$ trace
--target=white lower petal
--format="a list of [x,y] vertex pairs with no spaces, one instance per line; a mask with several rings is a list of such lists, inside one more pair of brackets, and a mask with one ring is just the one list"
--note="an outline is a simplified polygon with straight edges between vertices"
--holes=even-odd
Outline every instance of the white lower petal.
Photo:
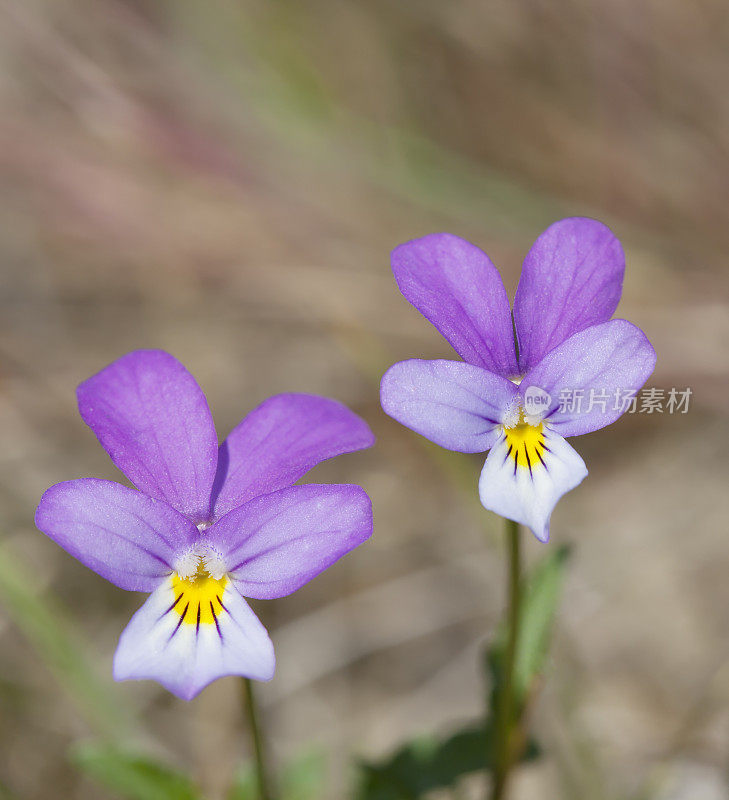
[[270,680],[274,675],[275,659],[272,643],[265,629],[233,584],[228,581],[216,606],[216,615],[203,611],[201,624],[194,624],[196,609],[188,609],[184,622],[182,612],[184,599],[175,606],[175,600],[181,595],[173,587],[173,578],[167,578],[136,613],[121,635],[114,659],[113,673],[115,680],[142,679],[156,680],[172,693],[185,700],[191,699],[213,680],[228,675],[240,675],[259,680]]
[[549,520],[554,507],[561,496],[577,486],[587,476],[587,469],[581,457],[563,438],[545,426],[543,433],[546,449],[540,451],[541,458],[532,457],[528,465],[519,459],[515,459],[503,434],[489,452],[480,477],[479,488],[480,499],[484,507],[500,515],[529,527],[536,537],[545,543],[549,537]]

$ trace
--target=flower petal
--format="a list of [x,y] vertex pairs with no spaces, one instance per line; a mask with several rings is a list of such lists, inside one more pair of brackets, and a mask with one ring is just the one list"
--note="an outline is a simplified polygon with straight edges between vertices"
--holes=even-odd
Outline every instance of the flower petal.
[[38,528],[86,566],[122,589],[133,591],[152,591],[162,577],[169,574],[176,556],[196,540],[199,531],[189,520],[161,501],[155,500],[137,491],[110,481],[91,479],[79,479],[54,485],[44,493],[35,515],[35,522]]
[[193,377],[181,363],[165,352],[157,350],[140,350],[129,353],[80,385],[78,389],[79,410],[84,420],[92,429],[115,463],[140,490],[153,497],[163,500],[198,523],[209,518],[210,495],[217,465],[217,437],[206,398]]
[[550,351],[578,331],[610,319],[621,297],[625,260],[620,242],[605,225],[595,220],[577,217],[564,219],[553,224],[538,237],[525,259],[514,302],[514,318],[519,348],[519,366],[522,374],[535,365]]
[[549,520],[554,507],[561,496],[579,484],[587,476],[587,470],[582,459],[564,439],[545,426],[542,433],[544,444],[527,459],[521,450],[515,451],[508,446],[506,436],[502,435],[489,453],[480,476],[479,491],[481,502],[484,507],[502,516],[528,526],[540,541],[547,542],[549,537]]
[[396,280],[403,295],[414,306],[436,327],[465,361],[509,378],[518,373],[509,300],[498,271],[485,253],[467,241],[451,234],[441,233],[426,236],[401,245],[392,252],[391,261]]
[[552,351],[523,378],[520,388],[523,393],[531,386],[539,387],[551,396],[551,402],[545,415],[551,427],[563,436],[580,435],[605,427],[621,416],[625,409],[625,398],[638,391],[653,371],[656,360],[655,351],[643,332],[627,320],[616,319],[587,329],[572,336]]
[[372,510],[369,498],[361,487],[350,485],[308,485],[290,487],[257,498],[227,514],[206,531],[205,539],[220,555],[241,592],[247,597],[266,599],[277,598],[292,593],[368,538],[372,532]]
[[381,403],[385,412],[399,422],[439,445],[448,449],[463,452],[483,452],[489,449],[497,437],[497,428],[519,392],[511,381],[479,367],[460,362],[443,360],[429,361],[413,359],[393,365],[383,376],[381,387]]
[[256,497],[291,485],[317,464],[335,456],[369,447],[374,443],[374,437],[366,422],[339,402],[323,397],[304,394],[281,394],[268,399],[248,415],[230,434],[220,448],[219,467],[214,490],[214,516],[218,517]]
[[189,701],[213,680],[228,675],[240,675],[258,680],[271,680],[275,669],[275,657],[272,643],[264,627],[230,581],[219,600],[213,599],[215,614],[210,613],[205,621],[197,624],[198,610],[175,604],[176,597],[171,579],[165,579],[136,613],[121,635],[114,658],[113,673],[115,681],[153,679],[178,697]]

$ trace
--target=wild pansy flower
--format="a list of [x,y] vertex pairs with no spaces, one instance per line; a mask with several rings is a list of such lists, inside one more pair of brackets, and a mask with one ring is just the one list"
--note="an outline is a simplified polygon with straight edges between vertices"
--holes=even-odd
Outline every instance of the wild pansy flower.
[[625,262],[621,244],[604,224],[588,218],[569,218],[556,222],[540,235],[526,257],[514,300],[513,315],[501,277],[487,255],[474,245],[452,234],[434,234],[399,246],[392,253],[393,272],[402,294],[442,333],[465,362],[410,360],[395,364],[384,375],[381,388],[382,407],[390,416],[444,448],[462,452],[489,452],[480,477],[479,494],[484,507],[529,527],[539,540],[548,541],[550,515],[558,499],[581,482],[588,473],[584,462],[564,438],[592,432],[614,422],[626,410],[620,398],[638,391],[653,370],[657,356],[643,332],[628,321],[611,318],[620,299]]
[[119,468],[140,491],[107,480],[81,479],[56,484],[45,492],[35,515],[38,528],[89,568],[124,590],[152,593],[122,633],[114,659],[114,679],[154,679],[182,699],[190,699],[216,678],[232,674],[266,681],[273,677],[275,662],[273,646],[266,631],[243,598],[272,599],[292,593],[369,537],[372,531],[371,502],[362,488],[352,485],[291,485],[322,460],[371,446],[375,440],[366,422],[335,400],[303,394],[281,394],[264,401],[237,426],[220,447],[207,400],[192,375],[176,359],[163,351],[145,350],[129,353],[78,386],[79,412]]

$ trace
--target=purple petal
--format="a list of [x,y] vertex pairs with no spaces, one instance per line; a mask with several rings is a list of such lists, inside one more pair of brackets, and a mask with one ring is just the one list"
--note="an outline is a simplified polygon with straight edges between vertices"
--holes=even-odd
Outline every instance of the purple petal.
[[560,436],[546,428],[542,432],[543,446],[539,446],[539,456],[532,450],[532,459],[523,464],[521,456],[510,447],[505,436],[501,436],[487,456],[479,481],[479,494],[483,506],[499,515],[528,526],[537,538],[543,542],[548,541],[550,516],[557,502],[564,494],[577,486],[588,474],[582,457]]
[[79,410],[84,420],[94,432],[115,463],[140,490],[153,497],[164,500],[174,508],[198,522],[208,519],[210,512],[210,495],[217,465],[217,436],[206,399],[196,381],[181,363],[165,352],[156,350],[141,350],[127,354],[79,386],[78,391]]
[[367,423],[342,404],[327,398],[304,394],[282,394],[270,398],[255,409],[234,429],[221,446],[216,488],[220,483],[220,491],[213,490],[215,517],[219,517],[259,495],[266,494],[291,485],[317,464],[335,456],[369,447],[374,443],[374,437]]
[[403,244],[394,250],[391,257],[393,271],[401,292],[441,333],[465,361],[506,377],[514,377],[517,373],[513,330],[508,297],[499,273],[485,253],[469,242],[451,234],[441,233],[431,235]]
[[519,347],[519,363],[521,374],[538,363],[550,351],[575,333],[588,327],[609,320],[616,308],[621,295],[625,261],[621,244],[608,228],[598,221],[586,218],[568,218],[555,223],[538,237],[525,259],[514,302],[514,317]]
[[460,362],[443,360],[429,361],[413,359],[395,364],[383,376],[381,387],[381,401],[384,411],[399,422],[439,445],[450,450],[472,453],[487,451],[498,436],[497,429],[518,394],[518,388],[509,380],[479,367]]
[[247,597],[265,599],[278,598],[292,593],[368,538],[372,532],[372,509],[368,496],[361,487],[350,485],[309,485],[289,487],[254,499],[218,520],[205,534],[206,539],[221,555],[240,592]]
[[630,322],[616,319],[577,333],[551,352],[523,378],[520,388],[523,393],[531,386],[540,387],[552,397],[546,416],[548,424],[563,436],[581,435],[599,429],[614,422],[625,410],[621,399],[640,389],[654,369],[656,358],[655,351],[642,331]]
[[199,531],[191,522],[163,502],[155,500],[137,491],[113,482],[94,479],[82,479],[55,484],[44,493],[35,515],[35,522],[38,528],[86,566],[122,589],[133,591],[152,591],[163,577],[170,573],[177,555],[196,540]]
[[228,582],[220,599],[214,598],[215,614],[200,615],[203,622],[196,625],[197,609],[181,608],[173,590],[171,580],[165,580],[136,613],[121,635],[114,659],[113,672],[115,681],[153,679],[181,699],[190,700],[212,681],[227,675],[240,675],[265,682],[273,677],[275,666],[273,645],[265,629],[232,583]]

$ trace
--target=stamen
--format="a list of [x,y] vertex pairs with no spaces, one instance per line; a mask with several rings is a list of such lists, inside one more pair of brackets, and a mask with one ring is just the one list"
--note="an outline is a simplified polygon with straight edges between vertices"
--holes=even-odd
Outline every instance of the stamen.
[[207,542],[198,541],[179,557],[175,566],[176,573],[183,579],[193,578],[201,568],[217,580],[221,579],[226,571],[226,565],[221,553]]
[[505,428],[514,428],[521,422],[523,422],[523,411],[518,404],[518,400],[514,400],[506,411],[503,418],[503,424]]
[[194,545],[179,557],[175,565],[175,571],[181,578],[186,579],[195,575],[198,570],[201,558],[197,545]]
[[205,550],[201,555],[201,559],[205,569],[214,579],[218,580],[222,578],[226,571],[224,559],[220,553],[212,547],[208,545]]

